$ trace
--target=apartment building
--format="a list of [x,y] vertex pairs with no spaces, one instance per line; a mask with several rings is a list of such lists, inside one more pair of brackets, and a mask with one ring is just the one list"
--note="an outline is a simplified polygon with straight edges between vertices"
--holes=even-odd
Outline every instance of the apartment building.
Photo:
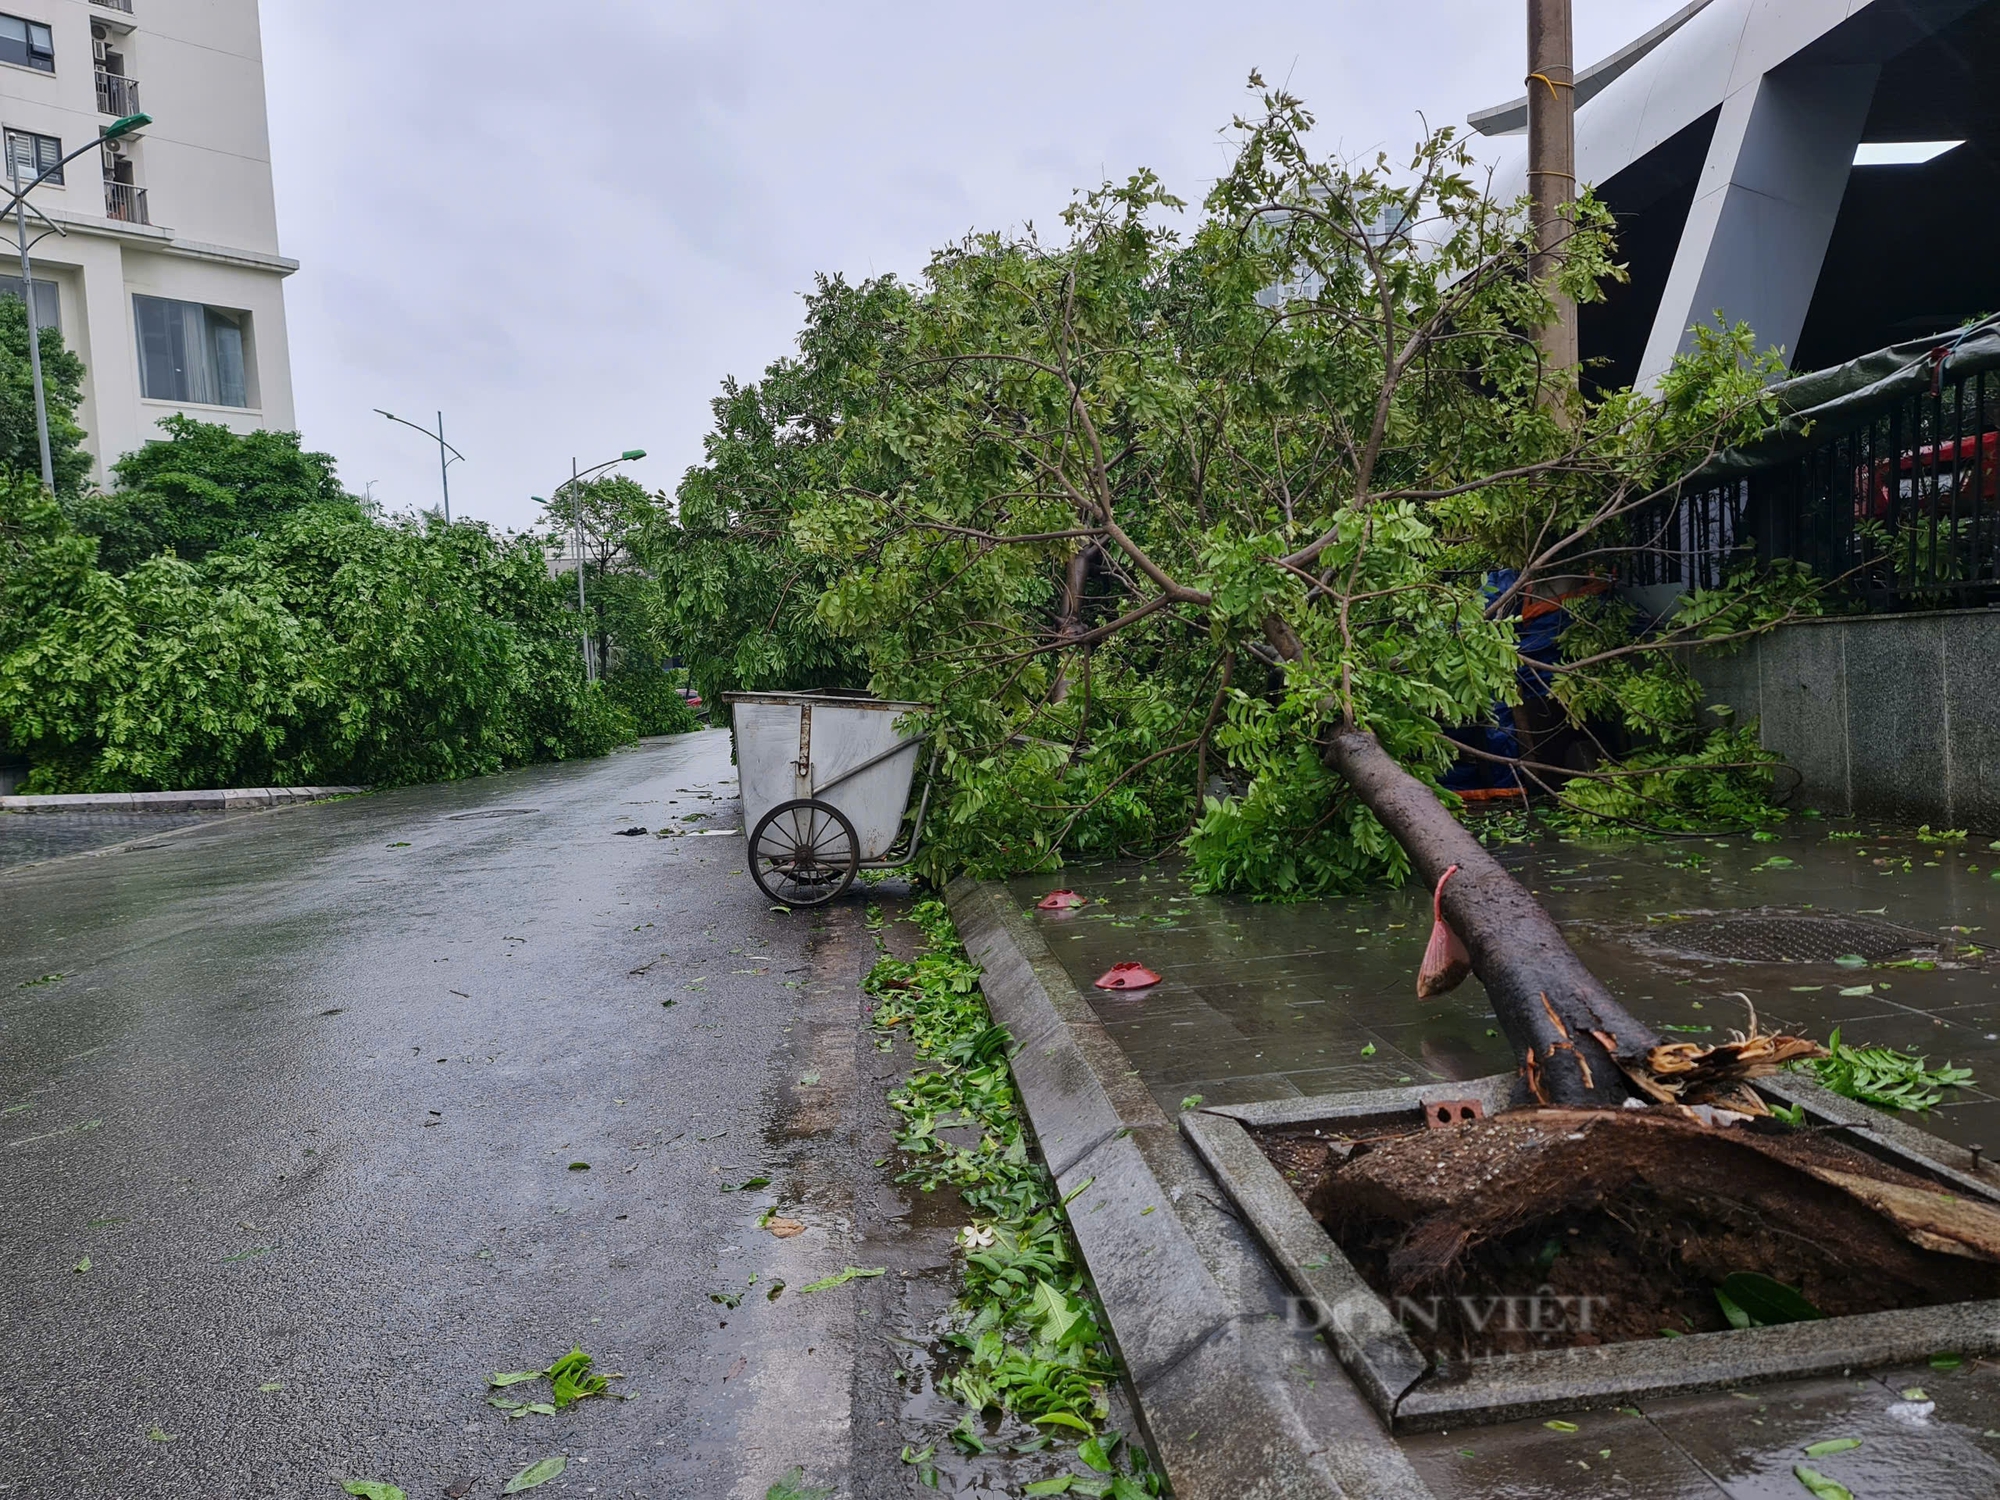
[[[100,469],[157,435],[158,420],[177,411],[244,430],[294,427],[282,282],[298,265],[278,252],[257,0],[0,0],[0,166],[23,182],[121,117],[144,111],[155,123],[78,159],[32,194],[33,308],[42,326],[56,326],[87,366],[81,420]],[[11,215],[0,260],[0,294],[22,295]]]

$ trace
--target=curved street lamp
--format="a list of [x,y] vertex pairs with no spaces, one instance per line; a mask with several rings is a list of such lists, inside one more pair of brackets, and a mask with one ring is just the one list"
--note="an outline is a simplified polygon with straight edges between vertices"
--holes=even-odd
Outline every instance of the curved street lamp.
[[[28,194],[62,170],[66,163],[153,123],[151,116],[137,112],[114,121],[99,136],[59,159],[24,186],[20,183],[19,160],[11,148],[7,150],[9,180],[15,189],[0,208],[0,219],[10,210],[15,213],[22,283],[22,299],[26,312],[42,480],[46,488],[53,494],[55,483],[39,342],[39,329],[35,315],[29,241],[27,236]],[[43,216],[56,234],[64,231]]]
[[440,469],[444,520],[447,526],[452,523],[449,505],[448,466],[451,461],[464,461],[462,454],[444,440],[444,427],[441,411],[437,413],[437,428],[436,432],[401,417],[377,407],[376,412],[395,423],[411,427],[439,444]]
[[[579,502],[574,528],[577,544],[576,567],[579,603],[579,617],[583,662],[587,682],[596,682],[596,672],[591,649],[584,580],[584,542],[581,506]],[[623,462],[646,458],[646,449],[634,448],[626,450],[616,458],[579,470],[573,457],[571,477],[554,488],[551,499],[531,495],[536,503],[548,508],[565,488],[574,488],[584,479]]]

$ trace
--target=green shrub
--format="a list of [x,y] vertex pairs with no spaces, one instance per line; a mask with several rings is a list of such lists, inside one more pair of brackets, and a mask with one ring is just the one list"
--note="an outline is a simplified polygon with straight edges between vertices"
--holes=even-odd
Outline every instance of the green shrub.
[[0,747],[30,760],[29,792],[180,789],[203,786],[418,782],[480,774],[527,762],[599,754],[634,737],[634,717],[608,692],[584,684],[570,612],[534,541],[497,537],[479,525],[378,524],[347,504],[309,504],[195,563],[159,555],[121,577],[96,566],[96,541],[79,532],[31,476],[0,479]]

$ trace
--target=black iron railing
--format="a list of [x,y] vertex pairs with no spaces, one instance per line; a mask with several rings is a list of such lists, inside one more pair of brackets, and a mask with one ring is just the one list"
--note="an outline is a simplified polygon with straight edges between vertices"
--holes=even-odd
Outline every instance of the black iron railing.
[[1794,559],[1871,609],[1952,608],[2000,602],[2000,369],[1940,380],[1929,389],[1820,425],[1778,459],[1718,482],[1693,487],[1633,517],[1626,540],[1623,580],[1636,585],[1714,586],[1730,568],[1748,560]]

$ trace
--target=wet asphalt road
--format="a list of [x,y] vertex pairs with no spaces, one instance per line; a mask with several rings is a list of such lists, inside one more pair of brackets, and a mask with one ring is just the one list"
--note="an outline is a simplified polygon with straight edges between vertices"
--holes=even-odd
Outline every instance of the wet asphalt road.
[[[844,1496],[917,1493],[899,1445],[937,1423],[911,1343],[949,1303],[950,1205],[910,1205],[888,1183],[882,1085],[901,1065],[865,1038],[857,981],[875,955],[856,900],[818,914],[775,914],[744,874],[741,837],[616,837],[619,828],[739,828],[726,733],[645,743],[607,759],[227,820],[133,850],[0,873],[0,1229],[7,1356],[0,1378],[0,1496],[81,1497],[338,1496],[345,1477],[395,1482],[412,1496],[493,1495],[525,1464],[562,1453],[570,1468],[541,1495],[752,1497],[795,1464]],[[486,1403],[488,1373],[544,1364],[581,1343],[631,1396],[510,1421]],[[889,1275],[802,1297],[797,1288],[849,1263]],[[810,1226],[782,1241],[757,1226],[772,1206]],[[960,1493],[989,1493],[980,1474],[962,1474]]]

